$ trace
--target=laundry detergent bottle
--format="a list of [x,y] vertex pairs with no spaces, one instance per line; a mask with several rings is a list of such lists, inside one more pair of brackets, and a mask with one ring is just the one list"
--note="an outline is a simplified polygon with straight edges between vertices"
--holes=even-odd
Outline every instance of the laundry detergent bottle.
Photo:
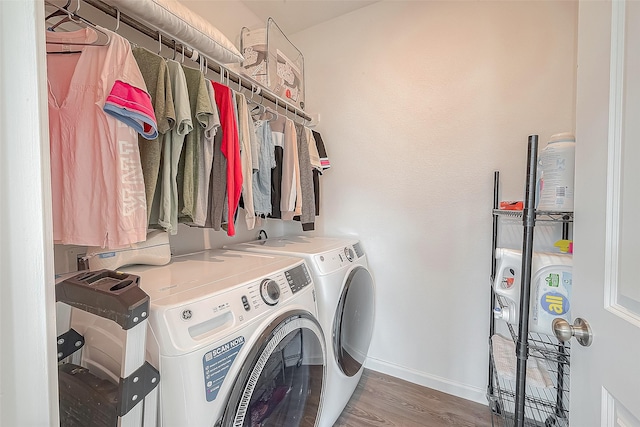
[[[572,256],[567,254],[558,254],[542,252],[533,252],[532,259],[529,330],[535,332],[553,336],[552,322],[556,318],[562,318],[571,323],[570,308],[570,303],[572,288]],[[493,284],[495,293],[501,297],[503,305],[494,309],[494,317],[514,325],[518,325],[521,290],[521,279],[522,257],[521,251],[512,249],[497,248],[495,256],[497,261],[496,273]]]
[[[562,255],[552,264],[546,266],[537,271],[532,280],[532,308],[530,324],[530,329],[537,332],[552,336],[554,335],[552,324],[553,320],[557,318],[562,318],[572,324],[570,311],[571,307],[570,302],[572,290],[572,267],[570,262],[571,256]],[[563,265],[564,261],[570,261]]]
[[496,248],[495,256],[497,265],[493,286],[496,294],[502,297],[503,307],[496,307],[494,310],[494,317],[501,319],[510,324],[517,324],[521,281],[520,276],[522,258],[521,251],[512,249],[500,248]]
[[552,136],[544,150],[540,154],[538,164],[538,196],[537,209],[541,211],[552,211],[573,212],[574,204],[574,181],[575,159],[575,136],[571,133],[560,133]]

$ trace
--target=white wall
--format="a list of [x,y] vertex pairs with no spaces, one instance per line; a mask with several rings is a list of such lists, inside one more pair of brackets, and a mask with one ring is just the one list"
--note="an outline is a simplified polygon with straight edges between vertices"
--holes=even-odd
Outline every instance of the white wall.
[[[54,304],[51,219],[50,186],[48,152],[49,148],[47,118],[45,72],[44,28],[41,24],[44,18],[41,1],[10,0],[0,2],[0,198],[2,202],[0,206],[0,426],[51,426],[59,424],[57,406],[58,394],[55,334]],[[15,38],[20,35],[19,49]]]
[[320,126],[333,167],[323,176],[323,230],[327,235],[354,234],[361,237],[377,282],[377,319],[368,367],[484,403],[487,380],[492,183],[494,169],[502,171],[503,199],[523,199],[527,135],[540,134],[541,149],[550,135],[574,129],[577,2],[383,1],[291,36],[292,40],[304,52],[308,111],[321,113]]

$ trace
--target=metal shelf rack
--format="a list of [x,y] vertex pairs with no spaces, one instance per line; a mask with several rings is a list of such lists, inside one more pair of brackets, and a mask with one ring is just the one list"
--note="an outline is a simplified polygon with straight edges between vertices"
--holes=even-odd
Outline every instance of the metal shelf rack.
[[[535,197],[538,139],[538,135],[530,135],[528,143],[527,176],[524,209],[520,211],[498,209],[499,203],[499,172],[494,172],[493,227],[491,273],[491,310],[489,338],[490,355],[487,396],[492,414],[493,425],[508,427],[553,427],[557,426],[564,427],[569,425],[569,384],[570,344],[559,342],[555,337],[529,332],[529,318],[531,275],[531,259],[533,252],[533,238],[535,223],[543,221],[559,222],[562,226],[562,238],[567,239],[569,235],[569,227],[573,219],[573,212],[535,211]],[[504,308],[505,304],[501,297],[495,294],[493,287],[496,271],[495,251],[497,246],[499,222],[501,217],[522,219],[523,233],[521,295],[518,326],[517,330],[513,325],[506,323],[512,340],[515,344],[515,355],[517,359],[515,379],[508,379],[497,374],[491,337],[495,334],[496,327],[493,312],[494,307]],[[543,366],[550,375],[552,382],[551,387],[539,387],[527,384],[527,363],[529,358],[539,366]]]
[[[570,347],[569,343],[560,343],[553,337],[529,331],[527,340],[528,344],[529,357],[535,358],[538,365],[544,367],[550,375],[553,382],[551,387],[544,388],[527,385],[524,397],[524,426],[531,427],[543,426],[547,427],[556,426],[565,427],[569,425],[569,383]],[[493,355],[491,348],[490,359],[493,375],[493,394],[490,398],[494,419],[499,419],[501,426],[507,427],[518,425],[514,419],[516,398],[515,381],[500,377],[495,370]],[[511,324],[506,324],[514,342],[518,341],[517,332]],[[502,308],[506,307],[501,297],[497,295],[496,302]]]

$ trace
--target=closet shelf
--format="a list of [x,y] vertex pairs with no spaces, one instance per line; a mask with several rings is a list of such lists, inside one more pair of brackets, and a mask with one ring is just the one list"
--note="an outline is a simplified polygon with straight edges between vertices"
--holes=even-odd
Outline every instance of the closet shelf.
[[[573,212],[551,211],[540,211],[536,210],[536,221],[561,222],[573,222]],[[493,214],[500,216],[514,218],[523,218],[523,210],[515,210],[493,209]]]
[[[121,12],[116,8],[100,0],[82,0],[83,2],[116,19],[137,31],[157,41],[159,41],[165,46],[182,55],[183,49],[186,57],[193,57],[193,49],[173,39],[171,34],[164,35],[159,29],[150,26],[126,14]],[[212,60],[210,64],[207,58],[206,52],[199,52],[198,63],[200,63],[202,57],[205,57],[203,64],[210,70],[222,76],[228,77],[229,81],[234,83],[253,93],[259,89],[259,96],[273,103],[276,107],[280,107],[292,113],[306,121],[312,122],[312,118],[303,111],[275,94],[268,89],[261,86],[249,79],[240,76]]]

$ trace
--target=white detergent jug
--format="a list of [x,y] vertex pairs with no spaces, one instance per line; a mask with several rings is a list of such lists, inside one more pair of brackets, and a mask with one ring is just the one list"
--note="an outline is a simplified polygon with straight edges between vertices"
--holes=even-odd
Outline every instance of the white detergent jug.
[[520,285],[521,281],[520,274],[522,260],[521,255],[521,251],[513,249],[500,248],[496,248],[495,257],[497,261],[497,265],[494,283],[494,289],[495,293],[503,297],[507,300],[518,302],[520,293]]
[[574,202],[575,139],[573,133],[562,133],[553,135],[539,157],[539,177],[538,181],[539,193],[539,199],[536,208],[541,211],[554,211],[573,212]]
[[529,328],[534,331],[553,336],[554,334],[552,326],[553,319],[562,318],[572,323],[570,312],[570,300],[572,288],[572,265],[566,265],[556,264],[545,267],[538,271],[532,283],[535,287],[532,293],[532,299],[531,303],[532,307],[530,325],[534,326]]
[[[571,323],[570,310],[570,304],[572,281],[572,255],[540,252],[534,252],[532,256],[531,288],[529,330],[553,336],[552,323],[554,319],[560,317]],[[493,316],[514,325],[518,325],[521,287],[521,275],[522,255],[520,250],[497,248],[496,253],[497,267],[493,286],[496,294],[502,296],[505,307],[495,307]]]

